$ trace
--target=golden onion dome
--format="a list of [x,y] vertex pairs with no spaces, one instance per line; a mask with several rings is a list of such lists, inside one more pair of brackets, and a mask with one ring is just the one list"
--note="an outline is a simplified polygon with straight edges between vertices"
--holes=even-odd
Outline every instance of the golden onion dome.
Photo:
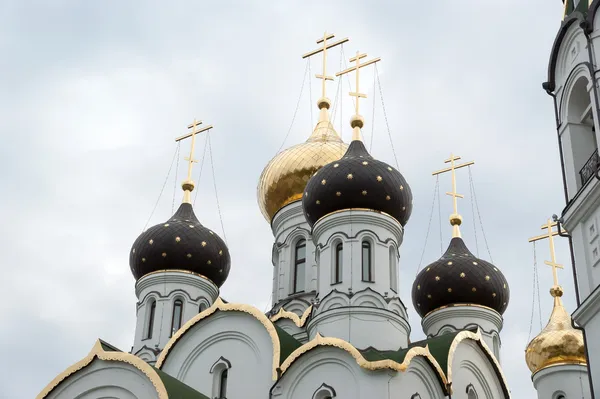
[[530,342],[526,350],[526,361],[529,368],[533,374],[540,370],[549,366],[560,364],[586,364],[585,350],[582,332],[572,327],[572,319],[564,307],[561,298],[563,292],[561,287],[555,286],[550,290],[551,294],[554,298],[554,307],[549,321],[545,328]]
[[320,113],[319,120],[312,133],[306,142],[296,145],[279,153],[267,164],[260,177],[258,187],[258,200],[260,209],[266,219],[270,222],[275,214],[286,205],[302,199],[303,192],[310,177],[321,167],[342,157],[348,147],[335,130],[329,119],[328,109],[330,100],[324,99],[319,100]]

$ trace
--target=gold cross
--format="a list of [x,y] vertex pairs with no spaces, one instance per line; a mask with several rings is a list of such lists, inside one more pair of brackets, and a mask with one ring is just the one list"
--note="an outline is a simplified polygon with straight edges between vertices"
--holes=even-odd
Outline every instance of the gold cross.
[[355,114],[359,116],[359,99],[368,97],[365,93],[360,93],[359,86],[359,74],[360,68],[373,64],[381,60],[381,58],[376,58],[361,64],[360,60],[368,55],[364,53],[362,54],[357,51],[356,56],[348,60],[351,62],[355,62],[355,66],[349,68],[340,72],[336,73],[336,76],[340,76],[353,71],[356,71],[356,92],[350,92],[349,95],[355,97],[356,97],[355,110]]
[[460,156],[455,156],[451,154],[449,159],[448,159],[443,162],[450,163],[450,167],[432,173],[433,176],[448,172],[451,172],[452,188],[452,192],[446,192],[446,195],[453,196],[453,207],[454,213],[451,215],[450,220],[452,225],[455,226],[453,237],[460,237],[460,233],[458,229],[458,225],[460,225],[462,220],[458,213],[457,204],[457,198],[464,198],[464,195],[457,193],[456,188],[456,169],[462,168],[468,166],[473,165],[475,161],[471,161],[458,165],[455,164],[455,161],[462,159]]
[[551,261],[545,261],[544,263],[552,268],[553,273],[554,285],[557,288],[558,284],[557,268],[564,269],[563,265],[556,263],[555,249],[554,244],[554,236],[558,235],[558,231],[553,231],[552,228],[557,225],[557,222],[552,222],[549,218],[547,224],[541,226],[541,230],[547,229],[547,233],[539,236],[533,237],[528,240],[529,242],[533,242],[544,239],[549,239]]
[[319,53],[323,51],[323,69],[322,74],[316,74],[315,77],[322,80],[322,98],[326,98],[326,81],[335,79],[331,76],[328,76],[326,72],[327,54],[327,50],[334,47],[349,41],[349,39],[345,38],[335,42],[328,44],[327,40],[334,38],[334,34],[328,34],[325,32],[322,38],[319,39],[315,42],[318,44],[323,43],[322,47],[305,54],[302,57],[303,59]]
[[190,153],[189,157],[184,158],[188,163],[188,172],[186,181],[181,185],[185,192],[184,197],[184,202],[191,203],[191,197],[190,193],[194,188],[194,183],[192,179],[192,174],[193,164],[198,162],[194,159],[195,139],[197,134],[207,131],[214,127],[211,125],[204,127],[197,131],[197,127],[202,124],[202,121],[197,121],[195,118],[192,124],[188,125],[188,129],[193,129],[188,133],[175,139],[176,143],[190,137],[192,138],[191,143]]

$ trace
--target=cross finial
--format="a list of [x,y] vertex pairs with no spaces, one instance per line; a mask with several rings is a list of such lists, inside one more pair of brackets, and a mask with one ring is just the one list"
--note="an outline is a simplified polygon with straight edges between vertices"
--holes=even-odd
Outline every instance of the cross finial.
[[558,235],[558,231],[553,231],[553,227],[557,226],[557,222],[552,222],[549,218],[546,225],[541,226],[541,230],[548,230],[545,234],[530,238],[528,241],[533,242],[544,239],[549,239],[550,253],[551,261],[545,261],[544,263],[552,268],[553,276],[554,289],[559,287],[557,272],[557,269],[564,269],[563,265],[557,263],[556,259],[554,241],[554,236]]
[[350,39],[345,38],[332,43],[328,43],[328,40],[335,38],[333,34],[328,34],[326,31],[323,36],[316,41],[317,45],[322,43],[322,46],[319,48],[303,55],[302,58],[306,58],[321,52],[323,53],[322,68],[322,74],[316,74],[315,77],[322,80],[322,95],[318,102],[318,105],[320,109],[324,107],[329,108],[330,102],[326,96],[326,82],[335,79],[331,76],[328,76],[326,71],[327,63],[327,50],[334,47],[342,44],[348,41]]
[[360,98],[367,98],[366,94],[360,92],[359,86],[360,82],[360,69],[364,67],[375,63],[381,60],[381,58],[376,58],[361,64],[360,60],[368,56],[357,51],[356,56],[349,59],[350,62],[355,62],[354,66],[342,71],[336,73],[336,76],[340,76],[355,71],[356,73],[356,91],[348,93],[351,96],[356,97],[355,106],[355,114],[351,119],[351,126],[353,129],[353,140],[360,140],[360,128],[362,128],[364,124],[364,119],[360,116],[359,111],[360,110],[359,103]]
[[448,172],[451,172],[452,188],[452,192],[447,192],[445,193],[453,198],[453,214],[450,215],[450,223],[453,227],[453,237],[461,237],[459,227],[462,222],[462,216],[458,213],[457,204],[457,198],[464,198],[464,195],[458,194],[456,188],[456,169],[462,168],[468,166],[473,165],[475,161],[470,161],[462,164],[456,165],[455,161],[462,159],[460,156],[455,156],[451,154],[449,159],[443,161],[446,163],[450,163],[450,167],[432,173],[433,176]]
[[176,143],[187,138],[191,137],[191,144],[190,153],[189,157],[184,158],[188,163],[188,169],[187,178],[182,184],[182,188],[184,191],[184,195],[183,202],[191,204],[191,193],[195,187],[195,183],[193,182],[192,177],[193,164],[197,162],[194,158],[195,140],[196,134],[212,129],[214,127],[212,125],[206,126],[197,131],[197,127],[202,124],[202,121],[197,121],[195,118],[192,124],[188,125],[188,129],[192,130],[186,134],[175,139]]

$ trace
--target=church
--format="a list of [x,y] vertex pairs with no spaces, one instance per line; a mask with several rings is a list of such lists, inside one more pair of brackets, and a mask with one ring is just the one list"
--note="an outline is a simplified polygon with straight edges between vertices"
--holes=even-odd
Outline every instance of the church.
[[[327,33],[317,40],[318,48],[303,57],[322,55],[321,94],[317,101],[318,121],[305,141],[279,152],[265,167],[258,179],[258,206],[273,232],[271,309],[266,312],[247,304],[229,302],[220,296],[220,288],[240,260],[231,259],[226,242],[196,216],[192,203],[195,136],[213,128],[193,121],[187,134],[176,139],[190,143],[187,177],[181,185],[184,197],[177,211],[165,221],[146,229],[133,243],[129,255],[130,268],[136,282],[136,327],[132,349],[126,352],[98,338],[87,355],[57,376],[38,394],[37,399],[105,398],[212,399],[259,398],[281,399],[384,398],[429,399],[496,399],[512,397],[502,369],[500,355],[503,314],[510,304],[510,287],[499,266],[474,255],[462,239],[457,171],[472,164],[451,153],[444,167],[432,174],[450,177],[452,185],[448,230],[453,234],[442,257],[423,267],[413,281],[409,304],[404,302],[409,293],[399,291],[399,271],[404,229],[413,212],[413,192],[398,166],[381,161],[367,150],[361,133],[366,119],[360,114],[360,72],[379,61],[357,52],[350,60],[351,67],[337,73],[337,78],[354,73],[354,112],[350,120],[352,137],[349,143],[343,141],[331,122],[332,101],[327,97],[326,82],[334,79],[327,71],[327,53],[349,39],[336,40]],[[597,87],[591,61],[573,62],[574,57],[595,57],[590,49],[594,34],[581,29],[585,20],[592,26],[599,0],[582,9],[587,0],[565,0],[565,18],[554,46],[546,89],[556,102],[570,89],[584,90],[576,98],[557,105],[557,124],[566,190],[569,202],[580,201],[570,212],[599,212],[594,189],[600,193],[595,132]],[[532,381],[541,399],[592,398],[587,357],[595,358],[594,345],[584,338],[598,334],[594,310],[586,310],[581,292],[592,297],[596,291],[580,284],[575,292],[580,305],[574,321],[590,332],[584,335],[561,303],[564,291],[558,281],[553,239],[558,235],[567,236],[575,247],[575,269],[580,275],[589,264],[578,258],[579,232],[588,223],[564,214],[543,226],[545,233],[529,241],[548,240],[555,285],[550,290],[555,306],[547,326],[529,343],[524,358],[532,373]],[[595,147],[595,168],[584,181],[580,169],[588,166],[592,139]],[[411,329],[422,327],[426,340],[410,341]],[[422,320],[409,321],[407,307],[412,305]],[[560,123],[561,111],[574,107],[576,113],[565,113],[568,123]],[[591,135],[582,137],[589,123]],[[581,119],[570,122],[573,114]]]

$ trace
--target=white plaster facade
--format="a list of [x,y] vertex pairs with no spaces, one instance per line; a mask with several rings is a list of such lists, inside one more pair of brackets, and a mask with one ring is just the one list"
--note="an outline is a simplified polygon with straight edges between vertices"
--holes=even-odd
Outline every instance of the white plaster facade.
[[[179,327],[203,310],[209,308],[217,298],[219,293],[218,287],[208,279],[182,270],[154,273],[142,277],[136,283],[135,289],[138,300],[136,307],[136,328],[132,353],[138,356],[153,365],[157,356]],[[175,313],[179,311],[175,306],[176,301],[182,305],[180,326],[175,326],[176,320]]]
[[534,386],[537,391],[539,399],[561,399],[561,394],[563,399],[576,398],[592,398],[589,385],[587,369],[585,365],[578,365],[568,364],[560,365],[547,367],[534,374],[532,378]]
[[[600,93],[597,74],[600,57],[600,13],[596,13],[599,1],[592,1],[587,15],[573,13],[565,18],[557,36],[551,55],[548,80],[544,87],[554,99],[567,205],[560,217],[560,226],[570,237],[573,251],[575,280],[578,297],[578,308],[573,314],[574,322],[584,329],[590,377],[582,384],[589,389],[590,380],[596,394],[600,393],[600,347],[595,337],[600,336],[600,244],[598,233],[600,218],[600,176],[598,172],[597,153],[600,140],[600,126],[598,122]],[[566,367],[549,369],[537,373],[534,382],[538,391],[544,390],[544,383],[563,371],[566,379],[572,369]],[[556,397],[545,391],[540,397]]]

